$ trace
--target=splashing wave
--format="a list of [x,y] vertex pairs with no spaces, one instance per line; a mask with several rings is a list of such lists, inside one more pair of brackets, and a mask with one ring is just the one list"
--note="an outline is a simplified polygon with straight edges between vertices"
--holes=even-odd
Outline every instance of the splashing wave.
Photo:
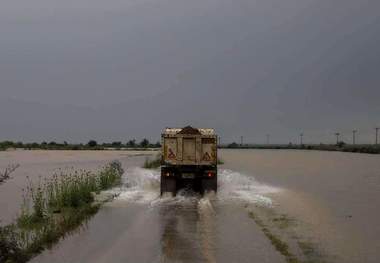
[[160,183],[160,172],[156,170],[151,170],[135,167],[126,170],[123,179],[123,185],[120,190],[120,194],[117,200],[124,200],[136,203],[149,204],[152,206],[163,204],[192,202],[207,199],[215,200],[223,202],[227,202],[233,200],[254,203],[259,203],[265,205],[272,205],[271,199],[264,195],[280,191],[281,189],[257,182],[254,177],[230,170],[222,169],[218,170],[218,194],[209,193],[202,198],[197,194],[183,189],[179,191],[175,197],[169,194],[160,197],[159,193]]

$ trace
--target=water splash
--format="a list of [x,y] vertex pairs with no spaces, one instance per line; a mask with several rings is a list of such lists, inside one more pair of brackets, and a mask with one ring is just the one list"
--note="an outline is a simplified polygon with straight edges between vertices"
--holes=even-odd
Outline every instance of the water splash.
[[120,190],[121,191],[118,200],[124,200],[137,203],[149,203],[159,198],[160,176],[160,172],[155,170],[150,170],[137,167],[133,167],[126,170],[123,176],[123,184]]
[[245,174],[226,169],[220,169],[218,172],[218,195],[217,193],[218,200],[222,201],[239,200],[252,203],[257,203],[268,206],[272,206],[272,200],[264,195],[275,193],[281,191],[281,189],[276,187],[270,186],[259,182],[252,176],[245,175]]
[[202,199],[199,194],[195,193],[188,189],[181,189],[174,198],[169,192],[160,198],[160,172],[156,170],[151,170],[135,167],[126,170],[123,176],[123,185],[120,190],[120,194],[117,200],[123,200],[136,203],[148,204],[152,206],[167,204],[203,202],[202,205],[207,204],[208,200],[215,200],[223,202],[234,201],[241,201],[253,203],[259,203],[263,205],[272,206],[272,200],[265,194],[276,193],[281,189],[257,182],[254,177],[230,170],[222,169],[218,170],[218,193],[208,193]]
[[124,174],[123,177],[123,183],[124,187],[129,188],[137,187],[143,189],[149,190],[150,189],[155,189],[159,188],[160,182],[160,172],[156,170],[145,169],[137,167],[132,167],[134,168],[127,169]]

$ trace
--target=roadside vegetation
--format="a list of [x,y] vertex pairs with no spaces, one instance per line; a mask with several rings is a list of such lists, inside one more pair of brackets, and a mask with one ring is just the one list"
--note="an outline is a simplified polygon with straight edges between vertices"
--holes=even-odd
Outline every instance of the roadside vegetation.
[[102,191],[120,185],[123,172],[120,162],[114,161],[104,167],[99,171],[95,173],[82,170],[73,172],[68,174],[64,173],[54,175],[51,179],[47,179],[37,184],[30,182],[26,189],[23,189],[23,202],[20,213],[14,223],[6,226],[0,226],[0,262],[15,263],[22,263],[27,261],[36,254],[49,247],[59,240],[59,239],[75,229],[97,212],[100,207],[101,203],[96,201],[96,195]]
[[282,254],[285,258],[287,263],[298,263],[300,262],[294,254],[290,252],[290,250],[288,244],[280,239],[280,238],[271,232],[270,230],[259,217],[254,214],[256,213],[250,212],[249,215],[261,229],[266,237],[267,237],[278,252]]
[[155,169],[160,167],[161,165],[161,154],[157,154],[153,159],[149,158],[146,158],[144,164],[143,163],[143,168],[148,169]]
[[280,215],[271,209],[260,207],[255,207],[254,209],[249,211],[249,217],[254,220],[257,225],[268,239],[276,250],[282,255],[283,255],[287,263],[321,263],[328,262],[327,258],[327,254],[322,253],[317,244],[312,241],[301,236],[300,226],[298,221],[283,214]]
[[128,149],[137,150],[145,150],[153,148],[160,148],[161,146],[160,142],[152,143],[146,138],[137,143],[135,139],[128,141],[124,143],[120,141],[116,141],[109,143],[99,143],[95,140],[91,140],[85,144],[81,143],[77,144],[73,143],[69,143],[65,141],[63,143],[59,143],[54,141],[37,143],[38,142],[29,143],[6,141],[0,142],[0,150],[15,149],[40,150],[109,150],[107,149],[116,150],[130,150]]
[[0,185],[6,181],[6,180],[10,179],[10,174],[14,172],[20,165],[18,164],[11,164],[7,166],[4,171],[0,171]]
[[343,142],[339,142],[338,144],[304,144],[300,145],[294,144],[288,143],[290,144],[269,144],[265,145],[253,144],[247,144],[241,145],[234,142],[230,144],[226,145],[219,146],[220,148],[237,149],[273,149],[282,150],[280,149],[287,150],[291,149],[294,150],[308,150],[331,151],[350,152],[357,153],[380,154],[380,145],[373,145],[367,144],[359,145],[347,144]]

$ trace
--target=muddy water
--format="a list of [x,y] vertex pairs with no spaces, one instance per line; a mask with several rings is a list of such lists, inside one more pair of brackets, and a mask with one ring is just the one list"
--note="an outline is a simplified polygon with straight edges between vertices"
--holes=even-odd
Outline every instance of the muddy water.
[[59,173],[63,171],[69,172],[75,169],[95,170],[113,160],[120,160],[124,167],[135,166],[147,157],[145,156],[155,154],[151,152],[142,151],[138,152],[132,151],[38,151],[26,151],[18,150],[12,151],[0,152],[0,171],[3,171],[9,164],[18,164],[21,166],[13,172],[10,179],[0,186],[0,224],[5,224],[11,222],[15,217],[19,211],[22,200],[22,189],[26,187],[29,181],[36,183],[43,180],[43,178],[52,176],[55,173]]
[[111,190],[120,194],[118,198],[104,207],[87,225],[82,231],[68,237],[50,251],[46,251],[31,262],[164,262],[252,262],[253,258],[261,262],[285,262],[280,253],[275,250],[259,228],[249,217],[243,205],[246,201],[266,206],[271,205],[271,199],[264,194],[274,193],[281,190],[257,182],[253,177],[244,176],[238,173],[225,169],[221,169],[219,175],[219,189],[218,196],[212,193],[202,197],[188,189],[181,190],[175,198],[169,195],[160,198],[159,193],[160,172],[134,167],[129,167],[125,171],[123,187]]
[[328,261],[343,262],[380,262],[380,156],[376,155],[332,152],[304,151],[244,150],[226,150],[221,154],[226,161],[226,166],[246,174],[254,175],[257,180],[285,190],[272,197],[274,208],[279,213],[285,213],[292,217],[296,218],[301,226],[297,230],[320,245],[330,256]]
[[[38,154],[51,156],[44,161],[24,162],[24,172],[29,175],[30,171],[45,173],[50,169],[66,166],[85,167],[95,167],[110,159],[120,158],[126,169],[123,179],[123,187],[111,190],[120,193],[118,198],[105,206],[79,231],[67,237],[51,249],[34,258],[32,262],[202,262],[285,262],[284,258],[272,245],[255,222],[248,217],[248,206],[269,208],[273,213],[288,216],[296,221],[292,234],[310,241],[327,254],[314,262],[377,262],[380,257],[380,236],[378,207],[380,199],[380,157],[360,154],[320,152],[288,151],[222,150],[220,154],[227,164],[219,168],[219,190],[217,195],[199,196],[186,190],[181,191],[176,197],[166,196],[159,198],[159,172],[138,168],[145,158],[105,153],[97,153],[96,157],[81,152],[71,159],[57,152],[42,152]],[[25,156],[30,153],[14,153],[7,161],[41,157]],[[3,197],[11,195],[11,191],[0,185]],[[15,172],[15,178],[6,183],[12,189],[17,180]],[[20,175],[20,183],[25,175]]]

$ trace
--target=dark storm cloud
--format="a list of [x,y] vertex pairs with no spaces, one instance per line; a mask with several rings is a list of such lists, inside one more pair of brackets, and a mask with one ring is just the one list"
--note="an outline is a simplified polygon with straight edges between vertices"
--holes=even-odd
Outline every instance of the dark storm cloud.
[[332,134],[338,130],[346,134],[347,141],[351,128],[361,129],[361,140],[371,140],[373,126],[379,123],[380,69],[380,5],[378,1],[329,0],[261,0],[127,1],[116,0],[108,1],[90,0],[64,1],[3,1],[0,11],[0,67],[1,93],[0,116],[2,124],[0,139],[42,140],[46,138],[61,140],[85,140],[91,137],[106,140],[145,136],[156,138],[162,127],[192,124],[216,127],[227,142],[243,134],[249,141],[260,142],[265,141],[265,134],[269,132],[275,140],[283,142],[295,141],[299,132],[304,131],[313,142],[334,140]]

